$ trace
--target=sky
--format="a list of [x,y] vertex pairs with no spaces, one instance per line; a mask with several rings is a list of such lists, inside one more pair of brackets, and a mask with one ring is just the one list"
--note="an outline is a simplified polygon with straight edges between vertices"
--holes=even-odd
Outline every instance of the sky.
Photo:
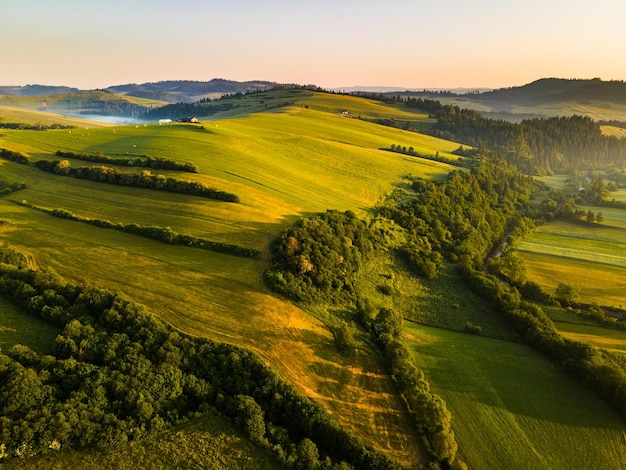
[[498,88],[522,85],[541,78],[600,78],[604,80],[626,80],[625,35],[626,4],[625,0],[529,0],[510,2],[499,0],[315,0],[169,0],[0,0],[0,85],[64,85],[84,89],[103,88],[114,85],[172,80],[206,80],[222,78],[240,81],[267,80],[282,83],[313,84],[325,88],[360,86],[382,86],[412,88]]

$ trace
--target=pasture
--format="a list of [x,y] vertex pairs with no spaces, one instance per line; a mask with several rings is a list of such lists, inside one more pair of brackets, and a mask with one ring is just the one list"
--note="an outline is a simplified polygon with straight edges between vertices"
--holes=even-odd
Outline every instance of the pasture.
[[405,341],[413,352],[416,365],[423,370],[431,385],[431,390],[443,398],[452,414],[452,427],[459,443],[459,456],[473,469],[514,468],[553,469],[582,468],[620,468],[626,458],[624,442],[625,423],[610,410],[607,405],[572,379],[555,370],[550,362],[533,349],[521,344],[422,326],[414,323],[404,323]]

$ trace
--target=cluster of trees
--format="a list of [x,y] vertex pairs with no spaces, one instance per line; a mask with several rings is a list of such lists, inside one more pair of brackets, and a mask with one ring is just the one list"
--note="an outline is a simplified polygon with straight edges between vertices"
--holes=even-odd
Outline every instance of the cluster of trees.
[[553,170],[568,171],[572,169],[612,164],[622,167],[626,166],[626,139],[603,135],[598,123],[587,117],[579,116],[529,119],[516,123],[486,118],[476,111],[465,109],[450,105],[443,105],[438,101],[416,98],[408,98],[405,106],[422,110],[437,118],[437,122],[429,129],[422,130],[434,135],[463,143],[479,148],[488,148],[503,156],[523,171],[530,174],[551,174]]
[[122,173],[119,169],[104,166],[84,167],[73,168],[68,160],[38,160],[34,165],[41,170],[60,175],[67,175],[82,179],[88,179],[92,181],[111,184],[144,188],[191,195],[207,198],[236,203],[240,201],[237,195],[212,188],[200,182],[184,181],[162,175],[154,175],[149,171]]
[[527,206],[534,187],[533,180],[504,161],[493,158],[468,171],[452,171],[447,181],[441,184],[419,179],[412,182],[412,188],[416,193],[415,197],[394,206],[381,207],[379,215],[393,220],[408,231],[409,241],[403,252],[411,267],[417,272],[433,278],[436,274],[442,258],[433,252],[450,254],[453,260],[461,258],[466,262],[481,265],[483,260],[496,243],[513,224]]
[[312,302],[318,300],[337,302],[355,300],[354,284],[363,259],[373,253],[373,245],[381,238],[366,222],[360,219],[351,211],[342,212],[330,210],[325,213],[300,220],[290,228],[284,231],[271,245],[272,258],[271,263],[265,274],[266,281],[272,289],[295,300],[306,302]]
[[66,159],[68,158],[100,163],[114,164],[120,166],[125,166],[140,167],[156,169],[173,170],[183,171],[193,173],[198,173],[198,167],[191,163],[178,163],[170,159],[163,157],[158,157],[146,156],[143,158],[116,158],[108,157],[100,152],[94,154],[86,153],[81,153],[77,154],[72,152],[65,152],[60,150],[56,152],[56,156]]
[[151,226],[143,226],[135,224],[131,224],[115,223],[107,220],[99,219],[93,219],[79,216],[65,209],[47,209],[28,204],[24,204],[33,209],[47,213],[53,216],[89,224],[101,228],[108,228],[170,244],[179,245],[197,248],[243,257],[257,259],[260,254],[259,250],[249,248],[234,244],[211,241],[203,238],[185,234],[181,234],[173,230],[169,227]]
[[300,394],[253,354],[233,346],[187,336],[175,331],[123,296],[95,286],[80,286],[64,283],[49,273],[8,264],[0,264],[0,294],[25,310],[58,325],[62,330],[55,340],[54,355],[40,355],[20,344],[0,353],[0,444],[2,458],[23,457],[67,448],[114,447],[205,413],[221,413],[240,425],[252,440],[265,447],[289,468],[364,469],[398,469],[398,465],[346,432],[322,409]]
[[462,461],[456,458],[458,447],[454,433],[451,428],[451,414],[447,409],[445,402],[438,395],[431,393],[430,386],[423,373],[413,363],[412,354],[400,339],[403,322],[403,316],[391,308],[376,309],[368,298],[359,298],[357,302],[357,314],[361,323],[368,331],[384,357],[386,368],[396,383],[400,394],[404,399],[418,429],[433,460],[442,468],[453,468],[462,469],[467,467]]
[[75,126],[59,124],[60,123],[46,124],[39,123],[37,124],[15,123],[0,123],[0,128],[6,129],[23,130],[37,130],[60,129],[71,129],[75,128]]
[[418,154],[412,146],[409,147],[393,144],[388,148],[383,148],[380,150],[384,150],[403,154],[417,157],[440,162],[449,164],[454,166],[467,167],[471,166],[471,162],[467,161],[464,159],[458,159],[456,160],[440,156],[438,150],[435,155]]

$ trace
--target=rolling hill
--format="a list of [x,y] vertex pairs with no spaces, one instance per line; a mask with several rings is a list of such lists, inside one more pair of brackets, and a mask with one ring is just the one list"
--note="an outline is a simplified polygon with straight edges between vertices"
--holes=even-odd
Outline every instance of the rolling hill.
[[[128,175],[136,171],[194,182],[238,195],[238,204],[139,187],[114,185],[41,171],[37,167],[0,159],[0,181],[25,184],[25,188],[0,197],[0,239],[25,254],[30,265],[47,269],[64,280],[119,291],[148,309],[178,332],[241,347],[252,352],[364,442],[408,468],[421,468],[429,458],[379,351],[363,330],[355,332],[356,355],[345,355],[335,346],[338,320],[352,318],[352,308],[322,303],[310,305],[293,302],[268,290],[263,277],[273,240],[300,218],[332,209],[349,211],[366,220],[375,220],[375,207],[386,201],[410,198],[409,186],[415,178],[443,182],[451,170],[468,171],[455,165],[458,143],[369,122],[375,118],[431,123],[426,113],[369,99],[297,89],[268,91],[224,100],[230,105],[198,115],[201,124],[173,123],[97,127],[87,123],[76,129],[35,130],[2,130],[0,147],[37,161],[54,162],[58,151],[140,161],[150,156],[196,165],[197,173],[117,165],[118,172]],[[572,460],[565,447],[590,437],[584,422],[585,412],[594,416],[593,426],[600,436],[589,451],[588,461],[612,464],[622,459],[623,421],[594,397],[517,341],[498,315],[466,290],[452,268],[437,282],[418,279],[391,256],[372,259],[358,283],[384,305],[397,308],[407,318],[457,331],[432,331],[417,326],[406,329],[405,340],[437,390],[449,403],[454,428],[457,422],[460,453],[471,468],[488,468],[498,460],[497,452],[481,453],[480,447],[496,439],[516,461],[533,468],[533,458],[540,458],[545,468],[567,468]],[[51,215],[53,210],[69,212],[81,218],[142,227],[164,227],[181,234],[258,250],[261,257],[251,258],[161,242],[128,233]],[[18,342],[30,343],[38,351],[49,352],[55,333],[0,302],[0,345],[4,348]],[[524,395],[515,393],[515,380],[528,381],[535,376],[544,377],[552,389],[541,406],[532,406]],[[169,442],[211,442],[193,431],[196,425],[204,432],[209,425],[196,424],[164,437],[158,452],[173,452]],[[507,361],[488,361],[503,350],[518,366],[504,384],[495,384]],[[559,406],[559,386],[583,400],[572,415]],[[485,324],[485,338],[468,337],[460,332],[468,320]],[[483,361],[487,363],[479,376],[492,381],[486,391],[471,373],[461,374],[470,365],[475,371]],[[390,241],[404,236],[394,223],[377,221]],[[413,148],[420,157],[382,150],[393,144]],[[67,157],[70,168],[100,166],[93,162]],[[477,435],[469,414],[478,412],[486,427]],[[120,458],[130,461],[147,451],[138,444]],[[548,439],[555,430],[565,436],[559,440]],[[229,429],[226,442],[239,441]],[[39,114],[23,114],[24,119],[37,119]],[[471,408],[461,398],[471,395]],[[448,161],[433,161],[436,154]],[[454,377],[446,373],[451,363]],[[73,453],[66,462],[77,461]]]

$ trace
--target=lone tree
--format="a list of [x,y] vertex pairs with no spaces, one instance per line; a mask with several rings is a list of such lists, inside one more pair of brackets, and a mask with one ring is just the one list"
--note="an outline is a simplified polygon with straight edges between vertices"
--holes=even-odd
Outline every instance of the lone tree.
[[560,283],[557,287],[555,291],[555,298],[559,301],[562,306],[568,306],[572,304],[576,299],[578,295],[575,288],[568,284]]

